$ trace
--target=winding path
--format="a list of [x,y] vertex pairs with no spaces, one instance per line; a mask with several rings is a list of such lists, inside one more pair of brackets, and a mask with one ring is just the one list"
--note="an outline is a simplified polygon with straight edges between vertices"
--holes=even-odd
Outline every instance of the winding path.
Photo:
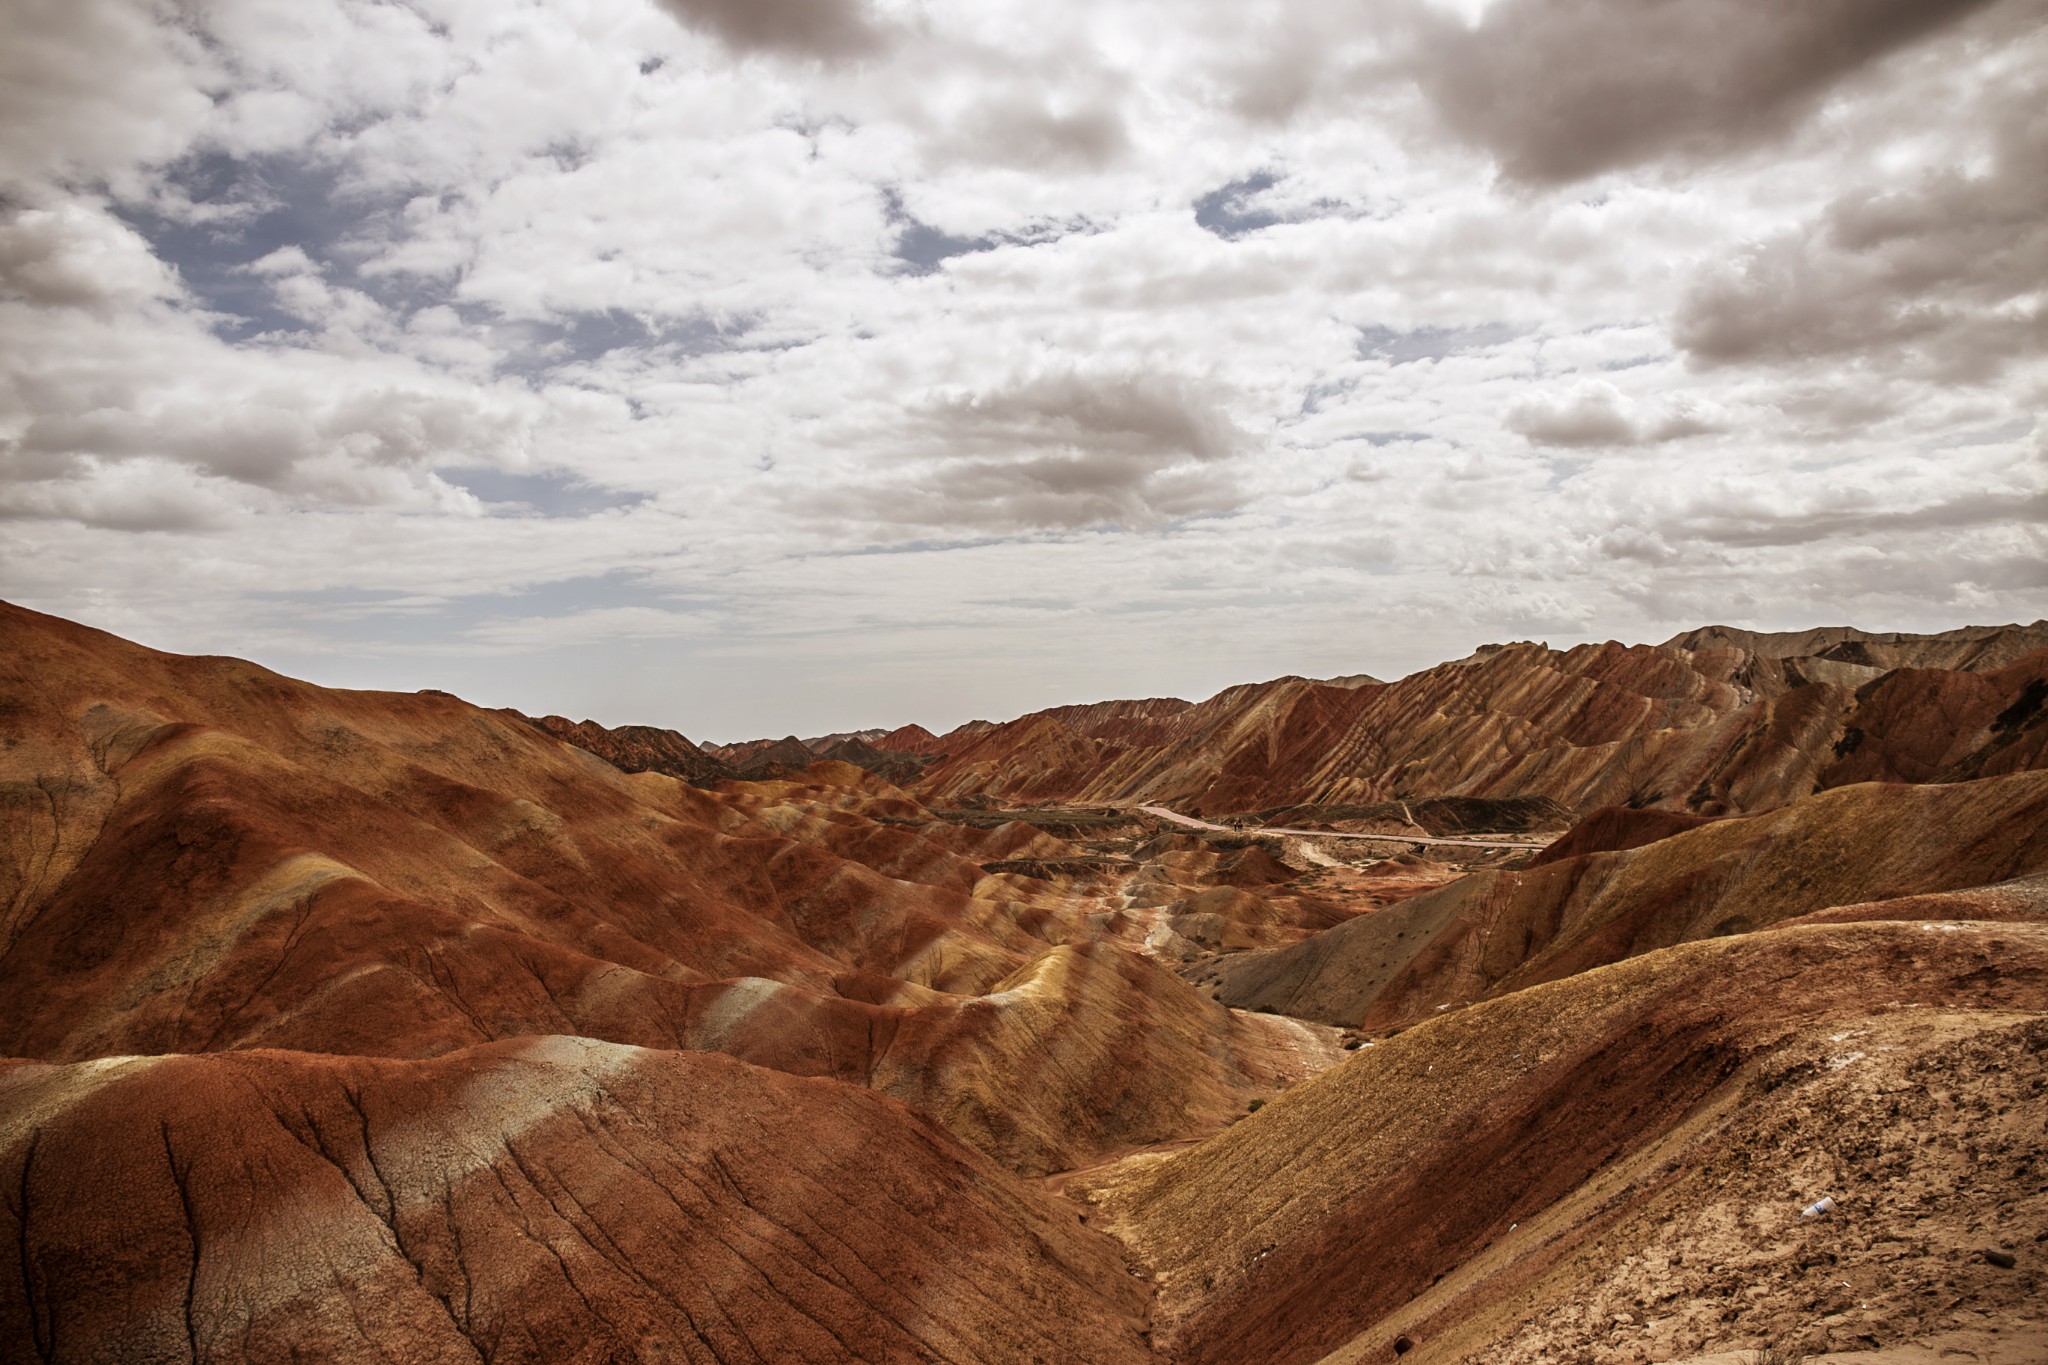
[[1544,847],[1550,840],[1499,840],[1428,836],[1416,834],[1376,834],[1324,831],[1284,827],[1236,827],[1219,825],[1182,815],[1161,806],[1143,805],[1136,809],[1182,826],[1196,830],[1253,835],[1260,834],[1335,839],[1367,840],[1427,845],[1443,845],[1528,851]]

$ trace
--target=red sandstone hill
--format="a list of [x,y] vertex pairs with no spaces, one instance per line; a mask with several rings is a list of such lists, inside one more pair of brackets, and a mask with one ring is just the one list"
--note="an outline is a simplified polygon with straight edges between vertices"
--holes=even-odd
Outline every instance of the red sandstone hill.
[[680,733],[660,727],[629,725],[609,729],[590,720],[571,722],[566,717],[551,715],[533,719],[510,709],[506,713],[599,756],[626,772],[659,772],[701,785],[710,785],[734,775],[731,766],[709,754]]
[[780,740],[767,738],[723,744],[710,743],[702,746],[706,752],[732,766],[742,764],[755,755],[774,746],[793,743],[801,746],[801,741],[794,736],[787,736]]
[[770,780],[787,777],[801,771],[820,756],[792,734],[780,740],[758,745],[740,746],[746,751],[729,758],[735,774],[743,780]]
[[0,1174],[9,1192],[8,1291],[0,1300],[7,1359],[472,1362],[906,1360],[1144,1362],[1143,1295],[1114,1242],[900,1104],[854,1087],[797,1079],[704,1052],[652,1051],[559,1036],[488,1044],[422,1062],[267,1051],[52,1065],[0,1062]]
[[[868,770],[895,784],[913,782],[929,760],[927,753],[877,748],[869,737],[885,737],[881,731],[872,730],[800,740],[793,736],[776,741],[752,741],[736,745],[700,747],[675,730],[645,726],[604,727],[593,721],[572,722],[558,715],[535,719],[509,709],[503,712],[600,757],[626,772],[660,772],[706,787],[731,778],[746,781],[778,780],[793,776],[821,758]],[[910,739],[936,743],[928,733],[912,726]]]
[[941,751],[938,737],[920,725],[913,723],[886,733],[871,741],[876,748],[883,751],[924,755],[932,755]]
[[2032,624],[1983,627],[1970,626],[1933,634],[1861,631],[1850,627],[1824,627],[1794,632],[1768,633],[1716,625],[1684,632],[1667,642],[1665,647],[1696,651],[1704,648],[1733,646],[1761,656],[1781,659],[1806,658],[1888,669],[1903,667],[1984,672],[2001,668],[2036,650],[2048,647],[2048,620],[2038,620]]
[[[1280,842],[1162,833],[1135,812],[1063,812],[1078,845],[992,811],[947,820],[875,774],[831,760],[706,789],[653,769],[632,774],[523,720],[445,696],[324,690],[233,659],[175,657],[0,603],[0,1286],[0,1356],[10,1359],[1046,1362],[1408,1361],[1526,1364],[1762,1347],[2026,1352],[2042,1343],[2048,1192],[2037,1172],[2048,1072],[2048,773],[2034,772],[2040,698],[2024,659],[1971,674],[1722,652],[1555,656],[1531,646],[1483,654],[1431,706],[1502,701],[1500,716],[1417,708],[1418,727],[1581,739],[1638,779],[1669,754],[1625,735],[1642,699],[1705,727],[1849,675],[1861,739],[1828,760],[1889,765],[1760,814],[1701,822],[1635,808],[1588,818],[1543,863],[1513,871],[1336,869],[1302,880]],[[1281,696],[1266,762],[1245,739],[1244,790],[1312,749],[1308,719],[1409,685],[1336,688],[1291,680],[1195,706],[1147,702],[1044,716],[1047,770],[1086,775],[1087,742],[1132,755],[1191,724],[1223,737]],[[1218,1004],[1165,967],[1213,983],[1257,976],[1404,1029],[1375,1039]],[[1606,789],[1592,756],[1536,748],[1502,760]],[[1822,1193],[1839,1217],[1797,1218]]]
[[823,755],[836,746],[850,740],[871,744],[879,740],[886,732],[882,727],[871,727],[865,729],[804,738],[801,742],[813,753]]
[[[1682,942],[1755,930],[1832,907],[1972,888],[2048,871],[2048,773],[2026,773],[1962,784],[1918,786],[1868,784],[1829,790],[1767,814],[1705,822],[1644,844],[1559,858],[1518,870],[1486,870],[1292,944],[1224,959],[1204,974],[1227,1004],[1376,1029],[1408,1024],[1463,1003],[1509,993]],[[1576,830],[1559,843],[1589,848],[1595,841]]]
[[[1283,1096],[1218,1138],[1183,1152],[1131,1160],[1077,1182],[1160,1284],[1153,1338],[1177,1362],[1462,1362],[1515,1365],[1582,1359],[1661,1360],[1762,1345],[1807,1352],[1892,1346],[1978,1323],[1976,1335],[1945,1340],[1959,1358],[2025,1361],[2048,1342],[2038,1244],[2048,1233],[2048,1191],[2037,1175],[2048,1056],[2048,924],[1907,923],[1809,925],[1673,947],[1426,1021]],[[2010,1247],[2021,1270],[1986,1264],[1981,1247]],[[1838,1213],[1802,1221],[1799,1209],[1827,1194]],[[1871,1359],[1935,1359],[1934,1350]]]
[[900,786],[911,786],[927,765],[928,759],[924,756],[908,752],[883,750],[857,737],[837,741],[820,752],[822,757],[864,769]]
[[984,864],[1065,855],[1067,845],[1020,824],[982,830],[943,823],[876,777],[842,764],[815,764],[804,780],[701,790],[655,773],[627,774],[523,722],[443,696],[342,692],[302,684],[237,660],[168,656],[20,608],[0,607],[0,695],[9,736],[0,767],[0,1055],[52,1060],[260,1047],[415,1058],[519,1036],[564,1032],[639,1046],[717,1050],[796,1074],[830,1076],[907,1095],[1016,1168],[1035,1172],[1203,1129],[1287,1073],[1260,1029],[1200,997],[1156,962],[1109,944],[1068,890]]
[[[1750,638],[1717,628],[1695,633],[1700,647],[1588,645],[1559,653],[1534,643],[1495,647],[1390,684],[1338,687],[1297,679],[1234,687],[1198,705],[1166,701],[1107,703],[1033,713],[952,745],[916,785],[922,797],[942,805],[977,798],[1016,803],[1168,803],[1187,813],[1208,815],[1306,805],[1353,805],[1431,796],[1546,797],[1580,811],[1608,804],[1713,814],[1766,810],[1816,790],[1867,780],[1950,781],[2048,766],[2048,626],[1984,628],[1929,637],[1873,636],[1853,650],[1837,631],[1791,645],[1822,644],[1832,655],[1787,657],[1718,640]],[[1924,657],[1952,667],[1890,666]]]
[[[800,740],[792,735],[776,741],[761,740],[714,747],[722,765],[722,775],[749,782],[787,778],[821,757],[877,773],[892,783],[910,784],[936,754],[931,748],[895,749],[882,742],[890,737],[880,730],[867,730]],[[906,738],[913,744],[937,745],[937,741],[919,727],[910,727]],[[610,759],[611,755],[602,742],[582,746]],[[582,743],[576,734],[563,734],[570,742]]]
[[1567,832],[1529,860],[1532,867],[1601,852],[1624,851],[1642,846],[1712,821],[1715,817],[1663,810],[1622,807],[1601,807],[1574,823]]

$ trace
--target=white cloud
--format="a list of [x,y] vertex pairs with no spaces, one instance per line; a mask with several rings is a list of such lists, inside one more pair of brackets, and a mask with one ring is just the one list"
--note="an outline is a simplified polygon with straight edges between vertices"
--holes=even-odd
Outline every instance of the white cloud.
[[865,55],[886,44],[889,32],[860,0],[658,0],[686,26],[709,32],[738,52],[768,51],[835,59]]
[[1564,182],[1667,155],[1714,155],[1776,139],[1836,86],[1864,66],[1982,10],[1991,0],[1809,0],[1793,6],[1743,0],[1691,0],[1685,4],[1642,5],[1628,0],[1497,0],[1473,23],[1442,22],[1422,43],[1417,58],[1421,82],[1450,128],[1497,155],[1506,174],[1532,183]]
[[50,207],[58,186],[108,179],[129,192],[141,187],[131,170],[175,158],[189,147],[214,111],[212,96],[224,76],[215,58],[168,5],[112,0],[22,0],[10,6],[7,43],[0,44],[0,193]]
[[1955,149],[1957,160],[1912,174],[1844,185],[1805,222],[1754,244],[1702,271],[1681,302],[1673,330],[1679,344],[1700,364],[1860,362],[1949,381],[1982,382],[2048,352],[2048,178],[2040,173],[2048,152],[2048,81],[2037,64],[1985,83],[1978,100],[1986,116],[1981,141]]
[[26,209],[0,220],[0,294],[40,305],[87,308],[104,313],[118,307],[139,307],[175,298],[182,292],[173,272],[158,259],[142,237],[92,204],[75,200],[52,209]]
[[1682,400],[1643,404],[1624,395],[1614,384],[1603,380],[1582,380],[1563,393],[1534,392],[1517,401],[1506,414],[1505,425],[1542,447],[1591,448],[1660,444],[1724,430],[1723,424],[1699,406]]

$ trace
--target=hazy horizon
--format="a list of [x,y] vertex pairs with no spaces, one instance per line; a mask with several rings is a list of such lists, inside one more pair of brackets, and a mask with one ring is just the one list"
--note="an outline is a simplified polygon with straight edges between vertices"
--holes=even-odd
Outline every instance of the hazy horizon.
[[515,8],[455,0],[32,0],[16,8],[0,74],[0,597],[175,651],[234,654],[324,685],[417,690],[723,740],[1009,717],[1060,703],[1213,692],[1282,674],[1400,676],[1505,640],[1654,642],[1700,625],[1928,632],[2048,616],[2048,178],[2048,4],[2041,0],[1394,1],[1376,5],[951,5],[900,0],[582,0]]
[[[1179,700],[1197,704],[1231,688],[1297,676],[1319,681],[1369,674],[1385,684],[1469,656],[1486,647],[1532,642],[1562,651],[1584,644],[1614,642],[1631,646],[1663,644],[1664,640],[1615,640],[1611,636],[1603,640],[1482,641],[1459,655],[1431,660],[1416,667],[1382,673],[1363,668],[1314,674],[1288,671],[1230,679],[1214,687],[1190,692],[1106,692],[1053,699],[1012,711],[994,713],[842,719],[842,723],[813,727],[768,726],[756,731],[740,733],[701,732],[686,725],[631,716],[570,713],[525,699],[526,681],[478,678],[476,690],[464,690],[431,679],[414,686],[390,682],[353,683],[336,677],[295,671],[273,660],[226,651],[230,655],[319,686],[401,692],[442,691],[483,707],[509,707],[535,717],[563,713],[572,721],[592,720],[607,727],[652,724],[675,730],[699,745],[721,745],[795,736],[806,739],[872,730],[891,731],[915,722],[938,736],[973,720],[1001,724],[1031,713],[1062,706],[1137,700]],[[1891,632],[1848,623],[1834,622],[1786,628],[1793,632],[1839,628],[1875,635]],[[1945,630],[1986,629],[2048,624],[2015,620],[2010,622],[1964,622]],[[1730,625],[1726,622],[1700,622],[1673,632],[1666,639],[1698,629]],[[434,664],[414,659],[415,666],[431,669]],[[143,638],[134,642],[162,649]]]

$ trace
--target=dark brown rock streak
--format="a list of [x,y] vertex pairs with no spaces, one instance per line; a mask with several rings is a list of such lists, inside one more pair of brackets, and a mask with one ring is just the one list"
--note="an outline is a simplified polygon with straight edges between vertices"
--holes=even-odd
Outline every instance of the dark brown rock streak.
[[1811,792],[1868,780],[1945,783],[2048,766],[2048,626],[1980,628],[1930,637],[1827,632],[1777,641],[1776,648],[1823,647],[1821,655],[1784,656],[1751,646],[1762,638],[1714,627],[1662,646],[1588,645],[1560,652],[1533,643],[1496,646],[1391,683],[1337,687],[1296,678],[1232,688],[1199,704],[1153,701],[1053,708],[951,742],[916,787],[927,800],[951,806],[974,798],[1012,803],[1163,804],[1200,817],[1303,806],[1356,806],[1440,797],[1547,798],[1577,812],[1611,805],[1713,815],[1771,810]]

